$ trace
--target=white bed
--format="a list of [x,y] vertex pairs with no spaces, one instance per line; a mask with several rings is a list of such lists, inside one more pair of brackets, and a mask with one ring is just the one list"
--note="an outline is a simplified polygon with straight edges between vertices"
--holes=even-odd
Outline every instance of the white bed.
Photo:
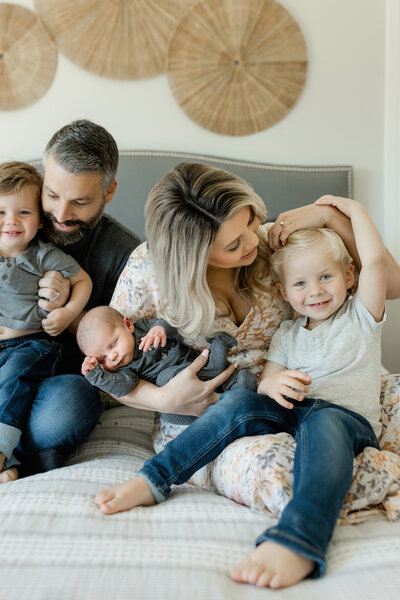
[[133,476],[144,460],[152,454],[151,434],[153,414],[119,406],[104,412],[101,421],[88,439],[70,459],[71,466],[1,486],[0,494],[0,582],[0,598],[6,600],[166,600],[223,600],[250,600],[258,598],[323,600],[375,600],[400,597],[400,522],[391,523],[383,515],[356,525],[337,527],[329,549],[327,575],[321,579],[305,581],[295,587],[277,591],[263,590],[231,582],[228,576],[229,569],[249,551],[257,535],[273,521],[270,517],[254,512],[227,499],[186,484],[174,490],[169,501],[154,507],[137,509],[111,516],[102,515],[93,502],[94,495],[100,489]]

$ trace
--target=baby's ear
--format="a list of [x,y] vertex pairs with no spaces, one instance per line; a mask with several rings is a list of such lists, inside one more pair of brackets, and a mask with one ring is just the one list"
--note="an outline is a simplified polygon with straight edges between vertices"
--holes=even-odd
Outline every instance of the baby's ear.
[[124,317],[123,322],[124,320],[124,324],[133,334],[134,330],[134,326],[132,322],[128,317]]

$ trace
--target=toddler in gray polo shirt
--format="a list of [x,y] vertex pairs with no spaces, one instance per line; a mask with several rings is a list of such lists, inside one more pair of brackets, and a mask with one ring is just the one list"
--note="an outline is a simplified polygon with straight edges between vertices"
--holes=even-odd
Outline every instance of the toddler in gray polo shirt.
[[[41,215],[40,198],[42,178],[38,171],[29,164],[18,162],[0,164],[0,484],[19,477],[16,466],[19,462],[14,454],[30,412],[39,382],[52,375],[62,346],[53,342],[49,336],[59,335],[82,312],[90,296],[92,285],[89,277],[76,261],[53,245],[39,240],[36,235],[40,226]],[[70,299],[64,307],[56,309],[48,313],[38,307],[38,281],[46,271],[57,270],[70,279],[71,287]],[[44,333],[41,320],[47,317],[47,324]]]

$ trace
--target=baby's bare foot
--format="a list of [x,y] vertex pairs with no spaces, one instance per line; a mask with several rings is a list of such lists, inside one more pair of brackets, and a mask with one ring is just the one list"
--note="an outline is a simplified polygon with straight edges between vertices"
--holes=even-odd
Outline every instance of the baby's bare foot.
[[294,552],[285,547],[270,541],[266,541],[261,544],[233,569],[230,575],[233,580],[239,583],[250,583],[260,587],[281,588],[290,586],[299,582],[312,572],[315,566],[313,561]]
[[18,479],[18,470],[15,466],[0,472],[0,484],[5,483],[7,483]]
[[95,498],[95,502],[104,514],[111,514],[128,510],[137,506],[150,506],[157,503],[149,486],[144,478],[140,476],[137,476],[130,480],[114,486],[110,489],[104,490],[98,493]]

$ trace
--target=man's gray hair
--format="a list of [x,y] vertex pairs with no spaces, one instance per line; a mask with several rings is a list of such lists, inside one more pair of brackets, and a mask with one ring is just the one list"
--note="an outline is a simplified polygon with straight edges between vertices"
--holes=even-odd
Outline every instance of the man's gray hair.
[[113,137],[104,127],[87,120],[76,120],[57,131],[47,144],[43,157],[44,167],[50,154],[55,159],[68,173],[75,174],[92,172],[101,174],[103,179],[102,185],[104,195],[114,180],[118,165],[118,147]]

